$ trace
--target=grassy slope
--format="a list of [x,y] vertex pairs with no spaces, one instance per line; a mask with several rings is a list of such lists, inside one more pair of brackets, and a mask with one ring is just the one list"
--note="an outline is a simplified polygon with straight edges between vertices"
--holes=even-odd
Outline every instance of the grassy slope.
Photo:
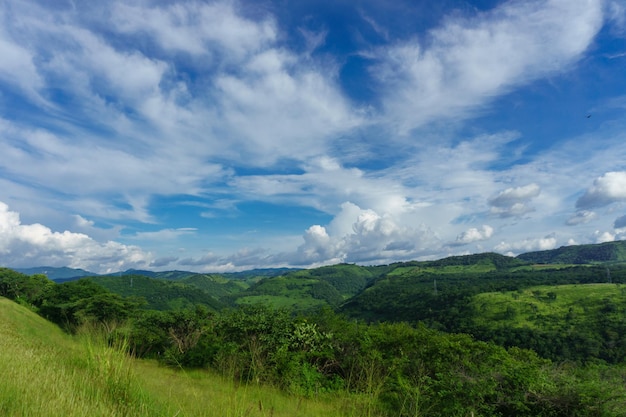
[[138,416],[195,416],[212,417],[247,416],[251,417],[268,416],[283,417],[300,416],[359,416],[367,414],[368,399],[356,397],[321,397],[317,399],[303,399],[289,396],[267,387],[236,385],[205,371],[182,372],[158,366],[155,362],[132,360],[118,350],[110,348],[94,339],[95,331],[76,337],[71,337],[24,307],[0,297],[0,373],[2,380],[0,387],[0,415],[9,417]]
[[[478,313],[475,317],[476,324],[492,328],[507,327],[524,327],[533,329],[552,330],[558,330],[562,331],[578,325],[592,317],[602,313],[606,318],[613,314],[619,314],[626,302],[626,287],[618,284],[577,284],[573,285],[541,286],[527,288],[519,291],[482,293],[473,298],[472,305]],[[616,311],[602,311],[610,305],[615,305]]]

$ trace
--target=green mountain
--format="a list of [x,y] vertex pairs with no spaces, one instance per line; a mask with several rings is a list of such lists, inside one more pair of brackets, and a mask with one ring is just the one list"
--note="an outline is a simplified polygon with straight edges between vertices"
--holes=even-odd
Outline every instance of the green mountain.
[[152,278],[141,275],[125,275],[123,276],[101,276],[89,278],[89,279],[112,292],[127,297],[133,296],[144,298],[147,302],[146,308],[157,310],[175,310],[193,306],[198,304],[206,306],[214,311],[222,309],[224,305],[217,297],[203,290],[191,285]]
[[240,280],[234,280],[227,278],[223,275],[219,274],[191,274],[186,277],[180,279],[176,282],[187,285],[193,286],[202,290],[218,299],[236,294],[246,290],[249,286],[246,281]]
[[263,303],[278,307],[286,307],[298,311],[304,311],[323,306],[336,307],[349,298],[359,293],[378,276],[389,268],[385,266],[367,267],[350,264],[341,264],[305,270],[297,270],[286,274],[263,279],[252,285],[246,290],[234,294],[226,299],[232,304],[238,305]]
[[502,291],[513,291],[539,285],[552,285],[615,282],[626,281],[626,265],[613,265],[609,274],[605,265],[564,265],[560,264],[535,266],[518,259],[491,253],[447,258],[437,261],[400,263],[390,265],[391,269],[382,274],[371,282],[366,289],[349,299],[340,307],[340,311],[353,317],[373,321],[422,321],[434,327],[452,331],[461,331],[469,313],[467,307],[472,296],[485,292]]
[[99,275],[82,269],[77,269],[65,267],[57,267],[41,266],[43,267],[21,268],[15,268],[14,270],[27,275],[42,274],[46,275],[50,279],[54,281],[63,281],[80,278],[82,277]]
[[616,241],[597,244],[564,246],[557,249],[524,253],[516,258],[526,262],[542,264],[555,264],[555,263],[568,264],[616,263],[626,262],[626,241]]

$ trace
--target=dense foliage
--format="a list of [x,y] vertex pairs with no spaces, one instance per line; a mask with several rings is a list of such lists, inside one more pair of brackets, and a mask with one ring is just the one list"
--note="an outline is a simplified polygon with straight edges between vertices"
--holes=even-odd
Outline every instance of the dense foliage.
[[199,304],[213,310],[219,310],[225,306],[213,296],[197,287],[176,282],[172,282],[164,280],[153,279],[143,275],[125,275],[123,276],[103,276],[87,278],[95,283],[117,294],[124,296],[135,296],[144,298],[147,304],[147,308],[157,310],[179,309],[194,306]]
[[[515,313],[512,309],[506,315],[506,309],[516,300],[511,296],[498,302],[505,306],[501,317],[502,323],[497,327],[486,325],[481,320],[486,311],[476,308],[475,298],[481,294],[488,293],[509,292],[516,293],[536,286],[603,283],[610,281],[616,286],[626,280],[626,265],[612,265],[609,270],[604,266],[556,266],[548,268],[519,265],[513,268],[499,267],[479,262],[467,268],[434,269],[422,263],[404,264],[385,275],[364,291],[341,306],[341,311],[352,317],[372,322],[391,321],[422,322],[430,327],[450,332],[467,333],[486,341],[493,341],[503,346],[515,346],[535,349],[542,356],[556,361],[571,360],[577,361],[602,360],[615,364],[624,360],[623,347],[626,341],[622,340],[626,330],[622,317],[623,310],[620,300],[612,300],[589,293],[587,304],[606,308],[590,308],[578,312],[576,326],[566,323],[567,314],[553,318],[563,325],[555,329],[535,311],[528,313],[536,317],[536,325],[531,329],[514,325]],[[554,291],[544,290],[545,300],[551,301],[546,294]],[[606,309],[613,309],[610,315]]]
[[[30,276],[0,268],[0,295],[15,300],[71,332],[86,323],[98,323],[105,328],[111,341],[123,340],[132,355],[154,359],[174,367],[212,369],[239,382],[270,384],[296,395],[313,397],[325,393],[341,392],[373,398],[364,414],[375,416],[456,415],[515,416],[603,416],[626,415],[626,392],[623,384],[626,358],[626,289],[621,287],[626,277],[625,264],[531,264],[519,259],[489,253],[424,262],[409,262],[370,267],[343,264],[309,270],[285,271],[277,276],[245,276],[230,281],[223,275],[191,274],[175,271],[166,279],[141,275],[91,278],[57,284],[42,275]],[[604,251],[616,247],[595,245],[582,251]]]
[[309,396],[337,390],[364,393],[376,399],[375,408],[380,415],[421,415],[444,416],[464,415],[511,416],[617,415],[626,398],[622,388],[611,391],[599,375],[615,382],[620,373],[601,368],[571,369],[556,366],[531,351],[514,348],[507,350],[492,343],[478,342],[465,335],[450,335],[421,326],[413,327],[403,323],[384,323],[371,325],[350,321],[325,309],[314,316],[295,317],[285,310],[276,310],[261,306],[247,306],[243,308],[215,314],[200,310],[189,310],[182,312],[163,312],[134,322],[126,336],[144,355],[157,357],[172,365],[210,367],[241,381],[273,384],[295,394]]
[[[42,276],[30,277],[7,270],[0,270],[0,287],[3,294],[30,306],[51,319],[70,328],[85,322],[105,323],[111,341],[122,339],[132,354],[141,357],[152,357],[172,366],[211,368],[240,382],[270,384],[296,395],[315,396],[325,392],[346,392],[365,395],[372,400],[366,414],[374,415],[412,416],[416,415],[451,416],[481,415],[486,416],[602,416],[623,415],[626,399],[620,369],[597,366],[559,366],[529,350],[515,348],[506,349],[493,343],[476,341],[467,335],[449,334],[420,325],[414,326],[404,323],[385,323],[371,324],[350,320],[325,308],[312,315],[294,315],[288,310],[255,305],[216,312],[202,306],[178,310],[156,311],[140,309],[139,300],[113,294],[88,279],[59,284],[44,281],[45,294],[29,290]],[[126,324],[108,327],[113,322]]]

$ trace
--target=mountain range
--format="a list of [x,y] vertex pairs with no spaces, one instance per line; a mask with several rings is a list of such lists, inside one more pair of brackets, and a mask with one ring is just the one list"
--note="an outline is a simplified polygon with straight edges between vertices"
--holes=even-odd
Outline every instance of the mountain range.
[[[538,264],[584,264],[617,263],[626,262],[626,241],[615,241],[596,244],[577,245],[565,246],[550,250],[534,251],[521,254],[513,258],[527,263]],[[28,275],[39,274],[44,274],[54,281],[61,282],[89,276],[101,276],[99,274],[84,270],[64,267],[38,266],[27,268],[11,268],[17,271]],[[209,274],[222,276],[226,278],[248,280],[252,278],[273,277],[300,270],[296,268],[260,268],[237,272]],[[105,275],[109,276],[136,275],[172,280],[184,279],[199,273],[187,271],[155,271],[131,269]],[[443,258],[448,260],[456,258],[464,259],[467,264],[471,263],[472,258],[483,254],[476,255],[466,255],[458,257]],[[433,262],[446,262],[442,259]]]

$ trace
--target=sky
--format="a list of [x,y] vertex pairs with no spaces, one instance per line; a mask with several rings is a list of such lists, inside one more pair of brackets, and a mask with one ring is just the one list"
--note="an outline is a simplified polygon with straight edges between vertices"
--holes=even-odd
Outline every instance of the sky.
[[626,2],[622,0],[463,1],[459,0],[268,0],[148,1],[3,0],[0,4],[0,265],[9,267],[64,266],[100,273],[137,269],[221,272],[273,267],[314,267],[345,262],[368,265],[486,252],[510,255],[565,246],[626,239]]

